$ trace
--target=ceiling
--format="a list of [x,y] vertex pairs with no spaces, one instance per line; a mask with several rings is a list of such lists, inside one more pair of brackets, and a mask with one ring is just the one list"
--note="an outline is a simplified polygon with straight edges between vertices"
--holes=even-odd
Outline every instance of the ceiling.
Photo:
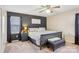
[[40,8],[41,5],[0,5],[0,7],[1,7],[8,11],[20,13],[28,14],[41,16],[45,16],[45,17],[49,16],[63,12],[77,8],[79,8],[79,5],[60,5],[60,8],[54,9],[54,12],[53,13],[49,13],[43,12],[44,13],[39,13],[40,10],[35,10],[39,8]]

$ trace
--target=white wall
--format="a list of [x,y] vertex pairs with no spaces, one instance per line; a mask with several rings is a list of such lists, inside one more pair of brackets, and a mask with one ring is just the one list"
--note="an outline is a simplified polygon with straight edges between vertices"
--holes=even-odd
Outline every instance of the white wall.
[[6,18],[7,14],[5,10],[1,8],[0,11],[1,11],[0,14],[0,18],[1,16],[0,20],[1,24],[0,25],[0,36],[1,34],[0,41],[0,52],[4,52],[7,40],[7,16]]
[[3,8],[2,13],[2,47],[3,53],[7,42],[7,13]]
[[1,50],[1,38],[2,40],[1,34],[2,36],[1,29],[1,8],[0,11],[0,52]]
[[57,15],[47,17],[47,29],[50,30],[62,31],[65,36],[65,40],[68,42],[74,43],[75,37],[75,14],[78,13],[79,13],[79,9],[73,9],[75,10],[71,10],[66,12],[61,13]]

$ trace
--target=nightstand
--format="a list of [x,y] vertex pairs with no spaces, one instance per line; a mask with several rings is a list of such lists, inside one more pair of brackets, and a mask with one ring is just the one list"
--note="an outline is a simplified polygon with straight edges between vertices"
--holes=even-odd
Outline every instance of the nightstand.
[[21,41],[27,41],[28,39],[28,33],[26,33],[22,32],[21,35]]

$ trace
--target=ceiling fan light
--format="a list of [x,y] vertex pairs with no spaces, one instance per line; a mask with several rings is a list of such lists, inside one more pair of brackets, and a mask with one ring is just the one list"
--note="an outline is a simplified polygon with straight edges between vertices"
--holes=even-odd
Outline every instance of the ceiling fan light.
[[50,13],[52,12],[48,9],[47,8],[46,13]]

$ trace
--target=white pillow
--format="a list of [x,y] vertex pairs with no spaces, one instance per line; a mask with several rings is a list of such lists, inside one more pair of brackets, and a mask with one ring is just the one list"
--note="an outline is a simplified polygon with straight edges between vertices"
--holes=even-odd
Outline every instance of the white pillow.
[[60,40],[62,39],[58,37],[56,37],[48,39],[49,42]]
[[38,28],[29,28],[29,31],[32,32],[38,32]]
[[46,28],[43,27],[39,28],[38,32],[39,31],[45,31],[45,29]]

